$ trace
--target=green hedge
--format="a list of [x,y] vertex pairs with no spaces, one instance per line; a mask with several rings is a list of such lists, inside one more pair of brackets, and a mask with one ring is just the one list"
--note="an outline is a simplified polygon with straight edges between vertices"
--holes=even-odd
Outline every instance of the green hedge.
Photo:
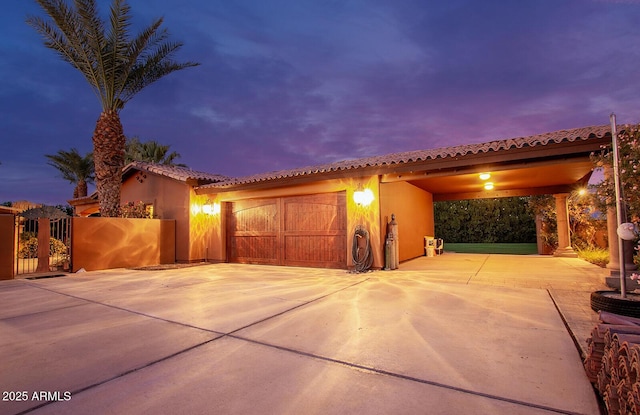
[[434,202],[434,217],[436,237],[441,238],[447,243],[536,243],[535,216],[528,203],[528,197],[512,197],[510,198],[482,199],[439,202]]

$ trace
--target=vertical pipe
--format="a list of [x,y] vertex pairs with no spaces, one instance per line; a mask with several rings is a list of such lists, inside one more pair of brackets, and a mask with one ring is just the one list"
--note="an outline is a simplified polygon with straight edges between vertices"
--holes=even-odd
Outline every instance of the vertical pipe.
[[[622,194],[620,185],[619,170],[619,155],[618,142],[616,128],[616,117],[613,112],[610,117],[612,136],[613,163],[616,204],[617,220],[617,226],[625,222],[626,213],[624,210],[624,202],[622,199]],[[619,250],[620,274],[620,281],[621,297],[626,299],[626,270],[624,254],[624,244],[622,238],[616,233]]]

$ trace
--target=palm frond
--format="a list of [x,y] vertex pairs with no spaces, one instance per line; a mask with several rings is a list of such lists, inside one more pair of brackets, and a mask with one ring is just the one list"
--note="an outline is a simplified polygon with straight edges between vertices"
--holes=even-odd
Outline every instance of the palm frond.
[[100,19],[95,0],[75,0],[76,12],[81,28],[79,36],[82,42],[84,52],[86,61],[91,62],[93,79],[100,99],[103,107],[109,102],[108,92],[104,80],[106,79],[105,68],[105,63],[103,57],[103,50],[105,46],[105,31],[103,23]]
[[51,19],[51,23],[42,18],[34,16],[27,17],[27,23],[35,29],[44,38],[45,46],[57,52],[63,60],[69,63],[81,72],[87,80],[98,97],[101,98],[101,90],[96,71],[98,65],[95,61],[95,56],[89,46],[86,35],[85,25],[77,11],[68,6],[64,0],[36,0]]
[[109,99],[113,106],[111,109],[117,110],[120,105],[119,96],[122,89],[122,79],[126,77],[127,71],[126,62],[128,61],[129,39],[129,29],[131,25],[130,6],[126,4],[124,0],[114,0],[110,10],[110,27],[107,37],[107,47],[105,51],[105,65],[106,71],[105,82],[111,95]]
[[73,148],[69,151],[60,150],[57,154],[44,156],[50,160],[46,163],[57,169],[61,174],[63,179],[75,184],[81,181],[85,181],[91,183],[95,178],[94,171],[93,156],[91,152],[82,157],[76,148]]
[[122,92],[122,98],[123,102],[127,102],[143,89],[163,77],[173,72],[190,67],[194,67],[199,65],[199,63],[191,62],[178,63],[170,59],[172,54],[181,48],[182,43],[163,43],[152,53],[145,56],[145,59],[137,63],[132,69],[127,80],[125,87]]
[[67,5],[67,0],[35,0],[52,20],[47,21],[39,17],[28,17],[27,23],[36,29],[45,39],[45,46],[54,50],[67,62],[82,72],[101,102],[103,110],[119,111],[137,92],[171,72],[198,65],[192,62],[178,63],[171,60],[171,55],[181,47],[182,43],[167,43],[168,32],[160,29],[164,19],[159,18],[132,39],[129,32],[131,25],[131,9],[126,0],[112,0],[107,30],[99,15],[95,0],[73,0],[73,6]]

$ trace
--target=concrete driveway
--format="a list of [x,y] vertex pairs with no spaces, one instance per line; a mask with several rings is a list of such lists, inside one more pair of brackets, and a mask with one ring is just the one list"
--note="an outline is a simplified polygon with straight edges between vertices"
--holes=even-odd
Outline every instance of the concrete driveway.
[[[422,264],[406,263],[400,271],[354,274],[333,270],[221,264],[157,271],[114,270],[84,273],[57,278],[0,282],[0,382],[3,392],[0,413],[67,414],[303,414],[550,414],[599,414],[598,402],[583,370],[580,356],[548,289],[473,282],[465,273],[492,273],[489,258],[476,270],[480,256],[457,256],[453,254]],[[458,269],[438,270],[447,260],[451,269],[469,259],[473,264]],[[559,276],[572,267],[563,262],[565,268],[552,267]]]

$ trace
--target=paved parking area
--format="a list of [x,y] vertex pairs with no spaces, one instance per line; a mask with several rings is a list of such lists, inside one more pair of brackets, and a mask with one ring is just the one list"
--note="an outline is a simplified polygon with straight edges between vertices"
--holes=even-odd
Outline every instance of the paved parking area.
[[[75,274],[54,279],[0,281],[0,382],[3,392],[0,413],[67,414],[208,414],[212,413],[257,414],[388,414],[465,414],[599,414],[597,399],[585,375],[580,356],[562,318],[552,291],[577,293],[586,280],[598,284],[597,270],[572,261],[530,264],[559,275],[549,287],[522,287],[512,281],[523,280],[508,261],[494,267],[492,256],[446,255],[403,264],[400,271],[350,274],[345,271],[227,264],[218,264],[157,271],[112,270]],[[582,278],[572,282],[565,275],[575,271]]]

